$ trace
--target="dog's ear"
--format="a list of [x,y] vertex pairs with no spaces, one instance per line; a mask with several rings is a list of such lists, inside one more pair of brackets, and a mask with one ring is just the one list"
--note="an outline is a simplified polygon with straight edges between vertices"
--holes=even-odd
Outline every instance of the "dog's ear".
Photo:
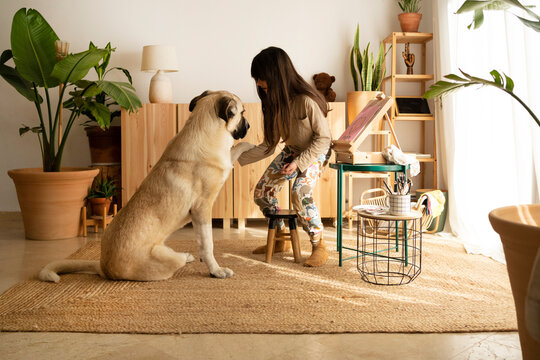
[[235,100],[233,98],[226,96],[224,96],[218,100],[217,105],[217,116],[227,122],[236,114],[235,104]]
[[192,99],[189,105],[189,111],[192,112],[196,105],[197,101],[206,96],[211,92],[210,90],[206,90],[200,95]]

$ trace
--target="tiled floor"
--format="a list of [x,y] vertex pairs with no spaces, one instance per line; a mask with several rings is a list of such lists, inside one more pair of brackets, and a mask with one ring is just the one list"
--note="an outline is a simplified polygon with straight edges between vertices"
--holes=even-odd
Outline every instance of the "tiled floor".
[[[81,333],[0,333],[0,359],[157,359],[278,359],[282,360],[306,358],[311,360],[324,359],[521,359],[519,340],[517,333],[380,334],[260,335],[252,334],[227,335],[223,334],[173,335],[85,334]],[[0,213],[0,293],[18,282],[34,275],[49,261],[64,258],[72,253],[88,240],[81,238],[45,242],[25,240],[20,213]],[[216,238],[224,235],[224,230],[216,226],[213,233]],[[192,238],[192,228],[186,228],[181,232]],[[262,227],[263,224],[249,222],[248,226]],[[89,233],[89,239],[96,238],[95,234]],[[334,232],[334,228],[328,228],[328,232]],[[239,232],[235,227],[230,232]]]

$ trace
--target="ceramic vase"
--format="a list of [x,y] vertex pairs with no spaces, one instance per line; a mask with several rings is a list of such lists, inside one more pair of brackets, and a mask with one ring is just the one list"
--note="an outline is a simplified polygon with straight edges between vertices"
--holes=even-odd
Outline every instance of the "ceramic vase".
[[350,125],[354,121],[356,117],[367,104],[370,101],[376,98],[377,95],[382,92],[376,91],[356,91],[352,92],[347,92],[347,111],[348,119],[347,124]]
[[[500,235],[506,259],[508,272],[516,309],[519,335],[522,351],[523,359],[538,359],[540,352],[540,342],[534,339],[529,332],[526,325],[526,318],[525,305],[534,262],[540,245],[540,204],[521,205],[499,208],[490,212],[489,219],[494,230]],[[532,290],[537,293],[539,289]]]
[[111,200],[104,198],[92,198],[88,200],[91,206],[92,210],[92,215],[102,216],[104,209],[106,214],[110,213],[109,212],[110,206],[111,204]]
[[42,168],[30,168],[9,170],[8,174],[14,181],[21,210],[26,238],[36,240],[51,240],[71,238],[79,235],[81,210],[86,196],[95,176],[99,173],[99,169],[77,168],[71,168],[62,168],[60,172],[44,172]]
[[92,164],[101,165],[116,165],[121,163],[121,126],[111,126],[108,130],[103,130],[98,126],[84,128],[89,141],[91,160]]
[[398,20],[399,20],[402,32],[417,32],[419,27],[419,24],[421,20],[422,16],[422,14],[418,13],[402,13],[398,15]]

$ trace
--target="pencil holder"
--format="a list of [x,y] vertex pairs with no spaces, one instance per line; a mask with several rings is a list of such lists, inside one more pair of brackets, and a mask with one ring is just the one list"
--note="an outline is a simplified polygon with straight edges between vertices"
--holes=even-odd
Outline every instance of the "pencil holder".
[[408,215],[411,211],[411,194],[403,195],[389,194],[388,198],[389,200],[389,213],[392,215]]

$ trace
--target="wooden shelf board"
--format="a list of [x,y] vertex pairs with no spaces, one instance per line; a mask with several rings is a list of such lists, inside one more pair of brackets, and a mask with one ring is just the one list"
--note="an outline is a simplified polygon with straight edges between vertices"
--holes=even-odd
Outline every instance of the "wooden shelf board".
[[437,160],[433,158],[418,158],[416,159],[420,162],[434,162]]
[[434,120],[434,115],[414,116],[405,115],[395,116],[394,120],[401,121],[430,121]]
[[433,39],[433,33],[405,32],[394,32],[388,36],[384,39],[384,43],[392,43],[393,36],[396,40],[396,43],[406,43],[421,44],[429,42]]
[[390,173],[383,173],[379,172],[377,173],[373,172],[359,173],[346,172],[348,173],[345,173],[347,176],[358,179],[359,178],[363,178],[367,179],[374,178],[387,178]]
[[[431,81],[434,79],[434,75],[423,74],[419,75],[411,74],[413,75],[403,74],[396,74],[394,77],[397,82],[416,82],[427,81]],[[383,81],[387,81],[392,79],[392,76],[388,76],[383,79]]]
[[[419,154],[411,152],[404,152],[405,155],[414,156],[415,156],[418,161],[421,162],[433,162],[437,160],[430,155],[432,154]],[[428,155],[429,155],[429,157],[425,156]],[[420,157],[418,156],[416,155],[420,155]]]

